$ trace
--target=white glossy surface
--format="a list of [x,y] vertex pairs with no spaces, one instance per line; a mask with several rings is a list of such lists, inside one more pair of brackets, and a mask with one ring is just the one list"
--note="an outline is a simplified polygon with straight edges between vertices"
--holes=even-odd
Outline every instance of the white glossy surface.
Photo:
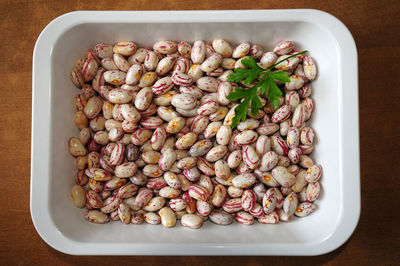
[[[345,26],[333,16],[317,10],[256,10],[247,11],[95,12],[75,12],[66,14],[52,21],[39,36],[34,50],[33,73],[31,190],[31,215],[36,229],[42,238],[53,248],[68,254],[223,255],[314,255],[328,252],[338,247],[348,239],[357,225],[360,209],[359,140],[358,125],[358,92],[357,53],[353,38]],[[72,97],[79,92],[70,81],[69,72],[78,57],[84,56],[85,50],[99,42],[113,43],[124,40],[134,40],[140,46],[151,46],[155,41],[164,39],[193,41],[199,39],[211,41],[216,37],[223,38],[236,45],[243,41],[259,44],[266,50],[272,50],[274,44],[280,40],[287,39],[295,41],[297,49],[308,49],[318,65],[318,78],[312,84],[315,109],[311,124],[316,133],[316,145],[312,157],[323,166],[322,193],[317,202],[317,211],[308,217],[276,225],[261,225],[245,226],[236,223],[230,226],[218,226],[207,221],[200,230],[193,230],[179,226],[172,228],[144,224],[140,226],[111,222],[104,225],[97,225],[84,221],[84,211],[75,207],[69,197],[76,170],[74,159],[68,154],[67,141],[71,136],[77,136],[78,132],[73,122],[74,109]]]

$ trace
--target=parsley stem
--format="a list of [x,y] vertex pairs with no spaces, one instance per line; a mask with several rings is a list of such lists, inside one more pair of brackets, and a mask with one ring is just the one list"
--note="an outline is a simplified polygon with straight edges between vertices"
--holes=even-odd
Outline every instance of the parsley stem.
[[305,50],[304,51],[294,54],[284,59],[279,61],[273,65],[268,68],[267,69],[267,70],[271,70],[276,66],[285,61],[289,59],[305,53],[309,51]]

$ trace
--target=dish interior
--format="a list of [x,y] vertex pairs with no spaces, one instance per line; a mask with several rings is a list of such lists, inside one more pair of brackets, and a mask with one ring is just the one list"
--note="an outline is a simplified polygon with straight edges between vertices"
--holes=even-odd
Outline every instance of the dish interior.
[[[89,243],[216,243],[264,243],[277,244],[316,243],[321,242],[334,232],[341,217],[342,196],[340,187],[342,182],[340,149],[341,145],[340,126],[340,94],[342,89],[340,85],[340,52],[336,39],[325,29],[307,22],[283,22],[272,22],[210,23],[204,22],[178,23],[85,23],[76,25],[65,30],[51,52],[51,93],[50,172],[49,211],[58,232],[73,241]],[[184,40],[191,42],[201,39],[210,42],[216,37],[228,40],[233,47],[243,41],[261,45],[265,51],[271,51],[274,44],[281,40],[293,40],[298,50],[307,49],[318,65],[318,77],[312,84],[312,97],[315,103],[314,115],[308,123],[316,132],[315,147],[311,157],[323,166],[322,191],[316,203],[317,209],[311,216],[296,219],[289,223],[280,222],[276,225],[266,225],[255,223],[252,227],[235,223],[229,226],[219,226],[207,221],[200,230],[192,230],[179,225],[173,228],[145,224],[139,225],[124,225],[118,221],[102,225],[87,222],[83,217],[85,210],[76,208],[71,201],[70,192],[74,183],[74,176],[77,171],[74,158],[68,153],[67,140],[73,136],[78,136],[79,131],[75,126],[73,120],[74,112],[73,97],[81,91],[70,82],[69,73],[77,58],[84,56],[86,49],[91,48],[99,42],[113,43],[124,40],[133,40],[140,47],[151,47],[156,41],[165,39],[177,41]]]

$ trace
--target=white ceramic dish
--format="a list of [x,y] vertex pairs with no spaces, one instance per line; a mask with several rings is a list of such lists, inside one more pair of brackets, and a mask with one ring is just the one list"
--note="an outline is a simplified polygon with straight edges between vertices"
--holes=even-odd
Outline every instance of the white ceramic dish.
[[[59,251],[70,254],[155,255],[318,255],[334,250],[348,239],[356,227],[360,212],[360,198],[357,53],[353,38],[345,26],[333,16],[317,10],[256,10],[252,11],[179,11],[163,12],[157,11],[135,12],[75,12],[66,14],[52,21],[43,31],[36,42],[33,61],[32,143],[31,180],[31,216],[36,229],[45,242]],[[67,149],[67,139],[79,133],[73,123],[74,107],[71,99],[79,92],[70,81],[69,72],[78,57],[84,55],[85,50],[99,42],[114,43],[121,40],[133,40],[141,46],[149,46],[158,40],[164,39],[193,41],[198,39],[211,40],[215,37],[221,37],[235,44],[246,40],[263,46],[264,50],[271,50],[273,44],[282,39],[294,40],[300,49],[308,49],[318,65],[319,76],[312,84],[316,106],[311,125],[316,131],[318,140],[312,157],[324,167],[324,174],[322,179],[323,191],[317,202],[318,210],[308,217],[274,225],[261,225],[245,226],[236,223],[230,226],[218,226],[207,221],[200,230],[192,230],[179,226],[169,229],[145,224],[137,226],[113,222],[103,225],[92,224],[83,220],[84,211],[75,207],[70,200],[70,190],[74,184],[75,164]]]

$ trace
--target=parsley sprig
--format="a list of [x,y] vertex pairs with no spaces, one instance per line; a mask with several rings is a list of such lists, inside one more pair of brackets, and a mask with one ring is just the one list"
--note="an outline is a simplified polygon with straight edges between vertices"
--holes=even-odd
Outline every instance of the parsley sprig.
[[246,85],[249,85],[258,78],[258,82],[253,86],[248,89],[245,89],[238,87],[226,97],[231,101],[236,101],[241,99],[245,99],[235,108],[235,116],[232,121],[232,128],[236,127],[241,121],[245,121],[249,106],[250,105],[251,114],[255,116],[258,114],[260,108],[262,108],[262,104],[258,95],[258,91],[262,94],[266,94],[268,100],[269,100],[273,107],[277,107],[279,104],[279,96],[282,96],[282,92],[275,81],[279,81],[283,83],[290,82],[290,78],[287,76],[285,71],[272,71],[276,66],[290,58],[306,53],[308,51],[306,50],[292,55],[278,62],[266,69],[261,68],[256,62],[252,56],[242,60],[242,64],[246,67],[245,69],[237,68],[228,76],[228,81],[239,83],[242,82]]

